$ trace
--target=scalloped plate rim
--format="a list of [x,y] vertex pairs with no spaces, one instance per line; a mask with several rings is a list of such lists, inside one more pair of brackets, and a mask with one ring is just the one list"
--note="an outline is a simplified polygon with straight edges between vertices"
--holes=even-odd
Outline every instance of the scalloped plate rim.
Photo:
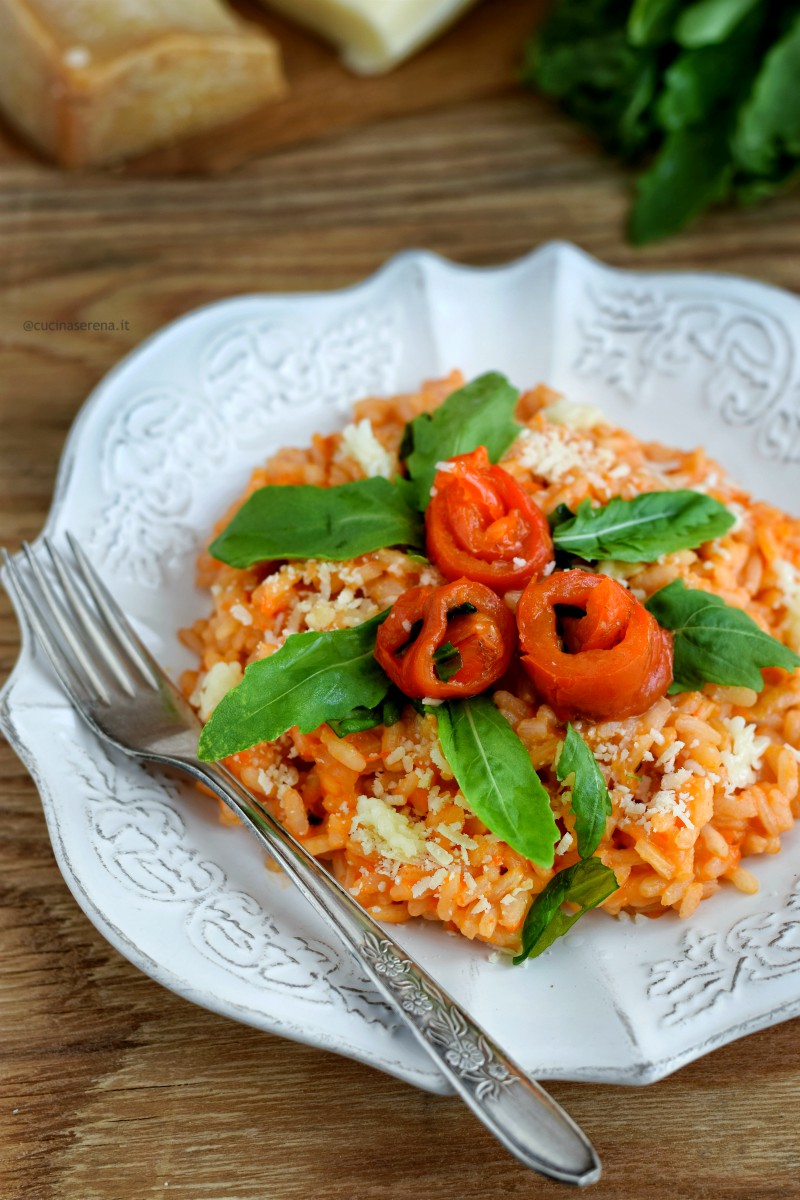
[[[610,266],[571,243],[554,239],[517,258],[498,264],[462,264],[430,250],[410,249],[395,254],[370,275],[347,286],[326,291],[278,293],[252,292],[223,298],[193,308],[148,335],[113,366],[93,388],[76,415],[62,449],[49,512],[34,545],[53,528],[68,491],[84,426],[127,370],[154,351],[164,340],[183,333],[212,312],[233,311],[244,303],[268,300],[272,304],[294,307],[310,300],[355,298],[408,264],[425,264],[445,274],[496,276],[524,273],[534,262],[562,255],[571,256],[616,279],[655,277],[676,282],[705,280],[713,284],[735,283],[740,292],[747,291],[753,299],[769,299],[800,309],[800,298],[781,287],[731,273]],[[317,1030],[307,1036],[301,1025],[289,1030],[284,1019],[217,999],[213,992],[203,992],[154,961],[124,935],[82,889],[66,855],[50,790],[37,765],[37,760],[15,728],[12,712],[13,691],[32,651],[27,626],[20,622],[21,650],[0,692],[0,728],[31,775],[41,796],[54,854],[68,888],[85,915],[119,953],[162,986],[218,1014],[317,1047],[335,1052],[391,1073],[426,1090],[443,1095],[451,1091],[441,1076],[425,1076],[345,1045],[333,1035],[327,1038]],[[800,1014],[800,996],[744,1020],[733,1020],[697,1045],[669,1056],[642,1058],[623,1070],[588,1067],[585,1072],[571,1071],[568,1076],[541,1071],[539,1077],[646,1085],[657,1081],[716,1048],[755,1031]]]

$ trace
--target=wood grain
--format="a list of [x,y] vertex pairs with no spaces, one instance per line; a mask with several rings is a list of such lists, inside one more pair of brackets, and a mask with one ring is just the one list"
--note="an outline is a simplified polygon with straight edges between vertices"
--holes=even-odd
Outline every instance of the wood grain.
[[[398,119],[251,161],[224,177],[147,179],[103,174],[62,175],[9,145],[0,156],[0,541],[14,548],[43,525],[66,432],[87,392],[124,353],[161,324],[198,304],[242,291],[328,288],[353,283],[396,251],[419,245],[476,265],[507,260],[550,237],[566,237],[615,265],[733,271],[800,290],[800,198],[788,196],[760,210],[719,212],[670,243],[635,252],[621,238],[630,181],[570,125],[537,99],[508,95]],[[0,1195],[5,1200],[145,1200],[177,1194],[187,1200],[400,1200],[560,1196],[564,1190],[529,1174],[504,1153],[455,1101],[422,1094],[363,1066],[243,1028],[188,1004],[140,974],[105,943],[78,909],[57,872],[33,784],[4,743],[0,753]],[[800,1196],[800,1048],[795,1021],[726,1047],[644,1091],[591,1085],[552,1085],[552,1090],[590,1134],[604,1159],[605,1179],[590,1193],[599,1200],[752,1199]],[[130,329],[105,334],[24,332],[23,320],[127,320]],[[0,676],[14,663],[17,632],[6,598],[0,593]]]

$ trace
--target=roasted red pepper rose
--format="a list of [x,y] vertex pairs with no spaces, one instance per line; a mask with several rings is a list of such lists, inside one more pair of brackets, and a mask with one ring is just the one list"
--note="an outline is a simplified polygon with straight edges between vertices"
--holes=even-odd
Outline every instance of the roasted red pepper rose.
[[618,582],[606,576],[572,569],[529,584],[520,598],[516,614],[523,657],[521,662],[540,695],[563,720],[579,715],[595,719],[619,719],[643,713],[666,692],[673,678],[673,652],[671,636],[657,624],[652,615]]
[[441,587],[416,587],[402,594],[378,630],[375,657],[392,681],[409,697],[443,699],[477,695],[501,677],[508,667],[516,642],[516,631],[514,618],[503,600],[487,587],[465,578]]
[[486,448],[482,446],[472,452],[451,458],[435,476],[432,495],[426,514],[427,553],[447,579],[456,579],[465,576],[499,592],[521,588],[533,578],[538,577],[554,558],[553,544],[546,517],[530,496],[508,472],[490,462]]

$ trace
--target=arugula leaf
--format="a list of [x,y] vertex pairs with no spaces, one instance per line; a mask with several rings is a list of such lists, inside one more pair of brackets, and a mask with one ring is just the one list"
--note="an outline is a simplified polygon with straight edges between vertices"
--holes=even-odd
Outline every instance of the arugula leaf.
[[396,687],[391,686],[385,698],[379,703],[371,708],[360,705],[345,717],[329,719],[327,723],[337,737],[341,738],[349,734],[362,732],[381,724],[387,726],[393,725],[400,720],[406,699]]
[[422,413],[406,426],[403,443],[413,497],[420,511],[424,511],[428,505],[437,463],[457,455],[470,452],[481,445],[486,447],[491,461],[496,462],[516,438],[520,428],[513,415],[519,395],[502,374],[493,372],[482,375],[450,395],[432,414]]
[[725,41],[749,12],[763,0],[697,0],[682,12],[675,26],[675,38],[683,47],[693,48],[721,43]]
[[[800,13],[784,37],[777,42],[765,57],[763,66],[749,98],[740,110],[733,140],[734,155],[738,166],[758,176],[794,175],[800,165],[800,102],[798,95],[800,75]],[[792,169],[779,169],[790,158],[795,160]]]
[[441,747],[470,808],[491,831],[533,862],[545,868],[553,865],[555,845],[559,832],[552,813],[549,795],[536,774],[523,744],[489,697],[484,694],[469,699],[449,701],[437,708],[438,730]]
[[568,723],[567,732],[556,765],[556,774],[559,781],[568,783],[572,791],[571,804],[574,813],[578,852],[583,859],[591,857],[605,834],[606,818],[612,811],[612,804],[604,779],[592,752],[572,725]]
[[650,562],[667,553],[686,548],[693,548],[726,532],[736,521],[727,506],[703,493],[687,490],[644,493],[630,500],[614,498],[606,505],[594,508],[588,499],[583,501],[573,518],[558,522],[553,529],[554,543],[558,549],[572,553],[586,560],[615,559],[628,562]]
[[463,665],[462,657],[458,649],[448,641],[442,645],[434,652],[433,659],[436,675],[441,682],[448,682],[460,670]]
[[556,99],[567,112],[590,128],[605,147],[625,160],[648,161],[638,181],[639,195],[629,222],[629,239],[640,244],[674,233],[705,208],[730,197],[749,204],[800,183],[800,106],[797,101],[797,81],[800,74],[800,4],[793,0],[553,0],[547,16],[526,48],[523,81]]
[[388,614],[388,610],[355,628],[328,632],[308,632],[291,635],[280,649],[269,657],[252,663],[246,668],[243,681],[221,700],[201,733],[197,757],[204,761],[218,760],[251,747],[260,742],[273,740],[295,725],[303,732],[310,732],[327,721],[350,719],[356,709],[373,709],[386,697],[391,683],[374,658],[377,629]]
[[329,488],[303,485],[272,485],[261,488],[251,495],[227,527],[208,547],[213,557],[234,567],[245,568],[257,563],[271,560],[315,558],[342,561],[383,547],[405,545],[424,549],[424,532],[421,519],[412,502],[406,480],[392,482],[378,476]]
[[724,106],[738,105],[748,93],[759,66],[759,56],[753,49],[758,47],[765,23],[765,10],[760,5],[748,15],[724,43],[683,51],[665,70],[662,89],[656,104],[656,115],[660,125],[666,130],[672,131],[717,117]]
[[722,199],[729,188],[733,173],[730,157],[727,126],[711,122],[678,129],[668,134],[652,165],[637,181],[638,194],[629,220],[629,237],[636,246],[674,234],[708,206]]
[[[572,115],[592,128],[606,148],[631,159],[649,145],[654,127],[651,108],[658,82],[657,58],[655,49],[630,46],[623,27],[605,29],[601,20],[593,29],[566,21],[547,25],[528,47],[522,79],[559,100]],[[556,9],[556,19],[560,10],[570,8],[563,2]]]
[[657,45],[667,40],[672,30],[675,19],[680,10],[683,0],[634,0],[627,23],[628,37],[632,44],[638,46]]
[[762,667],[780,667],[792,672],[800,663],[800,657],[776,639],[763,632],[743,610],[729,605],[715,594],[685,587],[681,580],[676,580],[651,596],[645,606],[662,627],[674,633],[674,681],[669,690],[669,695],[698,689],[708,682],[733,686],[748,686],[759,693],[763,687]]
[[[614,871],[605,865],[597,858],[588,857],[557,873],[541,893],[536,896],[526,916],[522,932],[522,950],[513,960],[516,965],[531,957],[536,957],[549,947],[557,938],[564,935],[586,912],[600,904],[617,890],[618,885]],[[564,902],[579,906],[576,912],[566,913],[561,909]]]

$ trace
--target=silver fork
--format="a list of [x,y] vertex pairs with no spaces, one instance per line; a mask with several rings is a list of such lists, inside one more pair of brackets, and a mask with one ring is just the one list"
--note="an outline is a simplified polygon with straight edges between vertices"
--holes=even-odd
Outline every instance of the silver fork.
[[237,815],[336,932],[380,993],[389,1001],[463,1101],[504,1146],[526,1166],[562,1182],[585,1185],[600,1178],[600,1162],[589,1140],[560,1106],[518,1067],[431,977],[271,815],[221,764],[200,762],[195,754],[201,726],[194,712],[151,656],[71,535],[67,534],[74,566],[43,537],[49,567],[45,568],[27,544],[23,544],[23,567],[2,550],[10,591],[47,656],[74,709],[100,738],[129,757],[181,770],[207,786]]

